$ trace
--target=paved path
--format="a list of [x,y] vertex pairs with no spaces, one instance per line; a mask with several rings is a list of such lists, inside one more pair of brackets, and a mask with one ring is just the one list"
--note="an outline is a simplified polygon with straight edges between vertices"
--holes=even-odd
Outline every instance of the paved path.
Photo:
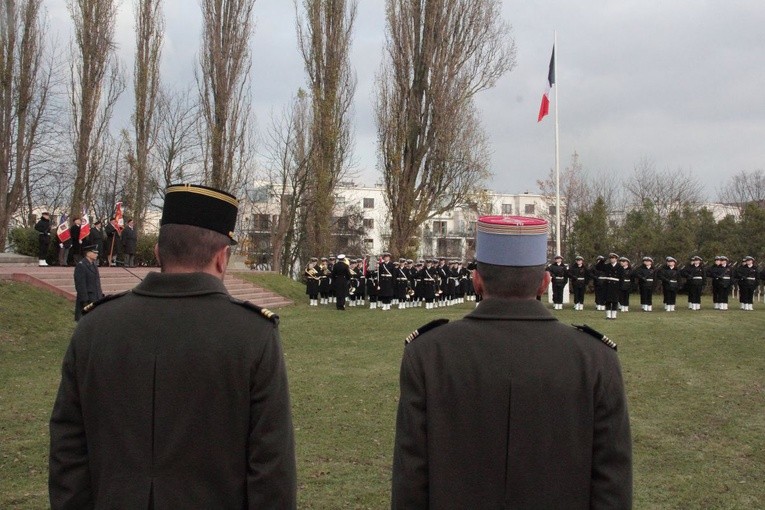
[[[0,263],[0,280],[10,280],[28,283],[36,287],[50,291],[71,301],[75,301],[75,293],[73,275],[74,267],[38,267],[35,259],[34,264],[26,264],[22,262]],[[266,308],[276,308],[292,304],[290,300],[250,283],[239,277],[237,272],[228,272],[224,282],[230,294],[236,298],[249,301]],[[151,271],[158,271],[160,268],[134,268],[126,269],[119,267],[100,267],[99,271],[101,278],[103,293],[111,294],[131,289]]]

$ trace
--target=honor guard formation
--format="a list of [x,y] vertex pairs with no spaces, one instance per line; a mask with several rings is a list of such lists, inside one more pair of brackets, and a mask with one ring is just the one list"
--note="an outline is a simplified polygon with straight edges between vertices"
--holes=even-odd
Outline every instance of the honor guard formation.
[[[650,256],[643,257],[639,265],[633,265],[629,258],[611,252],[608,257],[600,256],[589,266],[580,255],[570,264],[566,264],[560,254],[545,268],[551,277],[553,309],[562,310],[566,285],[573,296],[573,310],[583,311],[585,293],[591,288],[594,294],[596,311],[606,311],[606,319],[616,319],[618,312],[629,312],[631,294],[639,293],[642,312],[653,312],[654,294],[660,291],[665,312],[674,312],[679,292],[687,293],[689,310],[701,310],[701,293],[711,281],[714,310],[728,310],[731,294],[737,295],[741,310],[753,310],[753,299],[760,282],[765,280],[765,268],[760,272],[753,257],[747,256],[735,265],[725,256],[716,256],[713,265],[705,265],[702,257],[694,256],[682,268],[674,257],[668,256],[658,268]],[[473,276],[476,264],[447,258],[391,261],[391,254],[386,252],[373,261],[368,258],[350,258],[343,255],[311,258],[303,274],[310,306],[333,305],[338,309],[369,305],[369,309],[391,310],[391,306],[400,309],[425,306],[426,310],[468,302],[480,302],[481,296],[474,291]]]

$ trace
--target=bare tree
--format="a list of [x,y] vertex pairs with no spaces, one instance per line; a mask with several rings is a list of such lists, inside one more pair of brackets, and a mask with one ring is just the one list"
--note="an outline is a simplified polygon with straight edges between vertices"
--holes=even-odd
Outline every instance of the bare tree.
[[681,211],[686,206],[699,204],[702,200],[703,188],[696,176],[682,169],[672,171],[668,168],[663,171],[657,171],[654,162],[648,158],[643,158],[634,166],[633,173],[623,184],[628,194],[626,198],[631,206],[642,207],[646,203],[652,203],[660,218],[666,219],[672,211]]
[[288,108],[282,111],[280,116],[272,115],[271,123],[265,143],[269,187],[278,206],[278,215],[271,229],[272,268],[284,275],[291,275],[292,269],[301,257],[301,252],[305,245],[306,223],[310,206],[306,199],[309,184],[313,178],[308,171],[310,160],[312,139],[310,99],[305,91],[300,90]]
[[161,12],[160,0],[137,0],[135,4],[136,30],[136,50],[134,68],[134,89],[135,105],[132,120],[134,141],[128,152],[127,157],[133,180],[125,198],[130,207],[133,217],[137,219],[138,228],[143,229],[145,215],[151,193],[150,180],[150,153],[156,139],[158,126],[157,113],[157,105],[160,88],[160,63],[164,26],[164,19]]
[[351,159],[352,139],[350,128],[351,107],[356,85],[355,76],[352,72],[349,58],[353,27],[357,10],[357,0],[303,0],[303,15],[297,15],[297,31],[299,44],[309,81],[310,95],[312,102],[312,135],[313,142],[311,156],[310,205],[307,209],[307,251],[317,254],[328,253],[330,249],[334,208],[334,189],[348,171]]
[[474,104],[474,97],[479,92],[494,85],[498,79],[515,66],[515,49],[509,26],[501,19],[501,1],[494,0],[387,0],[386,57],[377,79],[376,118],[380,159],[385,185],[386,200],[392,212],[390,249],[397,255],[416,255],[419,228],[426,219],[467,202],[489,174],[486,141]]
[[719,199],[721,202],[737,206],[743,211],[744,206],[749,203],[754,203],[762,206],[765,205],[765,171],[759,169],[751,172],[742,171],[735,175],[724,183],[718,193]]
[[189,91],[178,92],[174,91],[162,91],[159,97],[158,108],[158,130],[155,145],[155,154],[158,161],[158,172],[152,176],[152,195],[164,199],[164,190],[171,184],[179,182],[186,182],[201,179],[201,174],[197,175],[198,165],[201,159],[200,148],[200,142],[197,131],[198,111]]
[[[561,224],[562,255],[566,253],[571,232],[578,214],[591,206],[592,202],[591,192],[586,173],[583,169],[579,154],[575,151],[571,156],[571,164],[560,173],[560,193],[562,197]],[[541,194],[546,198],[548,203],[555,203],[556,189],[555,171],[551,169],[547,179],[537,181]]]
[[234,192],[244,184],[251,160],[252,133],[249,127],[250,115],[250,94],[248,77],[251,66],[251,59],[248,42],[252,32],[252,11],[256,0],[202,0],[203,31],[202,54],[200,58],[201,76],[197,75],[201,112],[205,127],[206,142],[204,163],[207,183],[214,187]]
[[8,0],[0,3],[0,252],[5,248],[8,227],[13,216],[23,204],[23,199],[30,187],[30,175],[36,151],[39,147],[40,126],[47,107],[51,81],[52,66],[44,66],[44,41],[45,27],[40,10],[41,0]]
[[117,7],[117,0],[66,0],[74,25],[74,41],[72,45],[72,60],[70,68],[70,95],[72,122],[72,140],[74,152],[75,173],[71,205],[71,214],[78,215],[86,204],[92,201],[93,191],[101,171],[104,138],[108,133],[109,123],[116,102],[125,87],[124,75],[116,60],[114,40],[114,30]]

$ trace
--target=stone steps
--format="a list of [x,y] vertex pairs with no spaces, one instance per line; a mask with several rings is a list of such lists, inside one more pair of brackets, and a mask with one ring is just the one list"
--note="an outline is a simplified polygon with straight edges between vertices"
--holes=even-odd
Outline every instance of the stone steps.
[[[25,264],[6,264],[0,265],[0,279],[19,281],[50,291],[71,301],[75,300],[75,291],[73,277],[74,267],[41,267]],[[236,276],[236,272],[228,273],[223,282],[231,295],[235,298],[252,302],[262,307],[275,308],[292,304],[290,300],[248,282]],[[128,270],[118,267],[100,267],[99,271],[101,278],[102,289],[105,294],[111,294],[125,291],[134,288],[150,271],[158,271],[158,268],[132,268]]]

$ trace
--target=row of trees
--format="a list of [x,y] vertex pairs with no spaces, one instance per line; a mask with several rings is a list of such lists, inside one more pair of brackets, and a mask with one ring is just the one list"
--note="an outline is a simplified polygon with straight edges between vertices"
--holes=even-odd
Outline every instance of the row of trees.
[[[744,171],[720,182],[717,207],[723,207],[723,214],[716,215],[704,203],[703,187],[693,173],[682,170],[658,170],[654,162],[645,157],[635,165],[631,174],[621,177],[614,174],[592,175],[584,168],[578,154],[574,153],[567,168],[561,172],[561,191],[567,206],[562,210],[561,223],[562,251],[568,259],[580,254],[588,261],[613,250],[634,260],[647,256],[657,257],[674,256],[680,261],[696,254],[707,260],[721,253],[738,260],[745,255],[765,258],[765,245],[761,238],[765,228],[765,172],[758,170],[750,172]],[[556,191],[552,173],[547,179],[537,182],[550,202]]]
[[[107,216],[118,198],[140,225],[148,208],[162,202],[162,188],[176,180],[201,182],[244,196],[256,170],[256,151],[249,82],[251,72],[250,41],[255,0],[201,0],[202,34],[194,85],[179,93],[164,86],[160,74],[164,25],[161,0],[134,0],[135,54],[132,77],[134,108],[130,123],[114,134],[111,123],[116,102],[128,87],[128,73],[116,57],[114,34],[118,0],[67,0],[74,32],[65,55],[47,36],[41,0],[8,0],[1,3],[2,32],[0,38],[0,249],[4,246],[8,225],[14,217],[29,221],[32,210],[39,206],[78,215],[85,207],[98,216]],[[391,216],[391,250],[402,256],[416,252],[415,234],[425,220],[466,201],[488,175],[488,150],[473,98],[514,67],[515,49],[508,25],[500,17],[500,0],[386,0],[386,34],[383,63],[377,76],[376,116],[380,161]],[[281,190],[277,251],[286,261],[301,253],[329,252],[337,185],[352,172],[353,150],[352,107],[356,81],[349,58],[358,0],[294,0],[298,46],[305,65],[307,84],[272,122],[266,134],[264,172]]]

